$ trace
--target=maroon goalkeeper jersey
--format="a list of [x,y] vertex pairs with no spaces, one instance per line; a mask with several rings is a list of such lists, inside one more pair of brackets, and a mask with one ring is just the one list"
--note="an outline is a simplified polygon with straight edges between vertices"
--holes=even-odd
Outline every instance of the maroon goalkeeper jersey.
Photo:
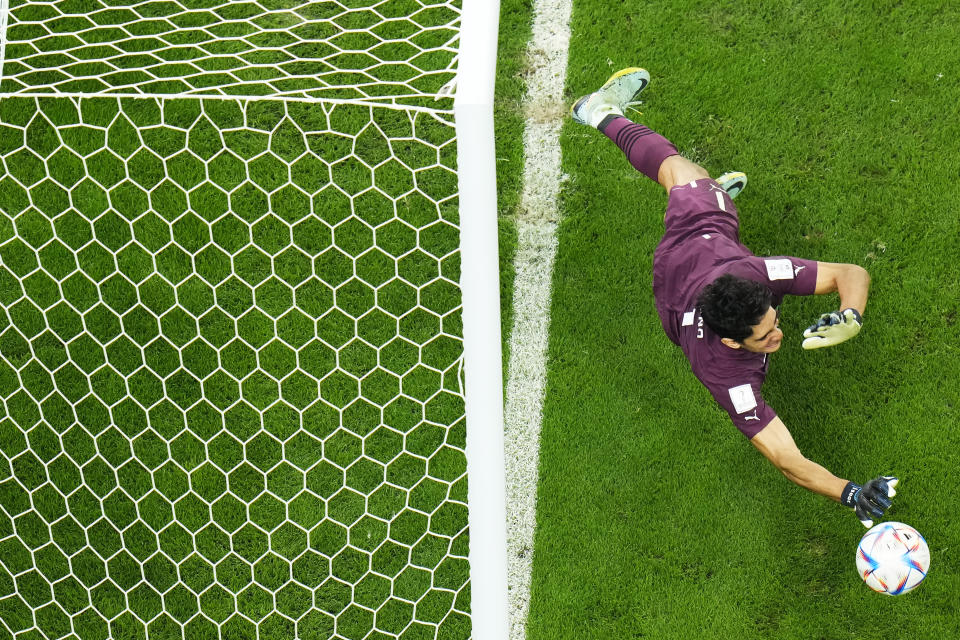
[[730,416],[737,428],[750,439],[777,415],[764,401],[760,390],[769,369],[769,355],[730,348],[706,325],[695,307],[695,301],[703,288],[725,273],[764,283],[772,292],[772,305],[777,308],[785,295],[809,295],[814,293],[817,273],[817,262],[788,256],[756,257],[739,240],[739,223],[736,209],[728,194],[713,180],[703,179],[671,189],[665,220],[666,231],[655,251],[653,288],[657,310],[667,336],[683,350],[693,372]]

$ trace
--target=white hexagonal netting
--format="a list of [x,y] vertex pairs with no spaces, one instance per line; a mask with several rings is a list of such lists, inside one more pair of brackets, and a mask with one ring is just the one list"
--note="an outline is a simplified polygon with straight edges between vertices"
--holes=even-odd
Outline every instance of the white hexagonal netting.
[[470,637],[458,208],[452,102],[441,90],[454,76],[459,2],[345,0],[248,2],[63,0],[56,2],[9,2],[0,95],[0,638],[250,638],[449,639]]

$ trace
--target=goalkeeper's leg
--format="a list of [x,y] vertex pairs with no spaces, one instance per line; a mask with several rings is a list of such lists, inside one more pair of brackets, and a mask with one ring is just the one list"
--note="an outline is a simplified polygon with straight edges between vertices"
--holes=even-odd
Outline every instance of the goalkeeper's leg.
[[[625,117],[608,116],[597,128],[620,147],[635,168],[661,184],[668,193],[675,186],[710,177],[707,171],[697,164],[679,155],[674,145],[665,138],[646,127],[632,122]],[[748,180],[743,172],[727,172],[715,180],[733,199],[741,192]]]
[[[711,177],[702,167],[680,156],[675,146],[667,139],[644,126],[631,121],[623,115],[625,108],[634,103],[637,97],[649,83],[649,72],[640,68],[627,68],[614,73],[600,89],[577,100],[571,108],[571,114],[574,120],[585,125],[595,127],[616,143],[636,169],[659,183],[669,192],[673,186]],[[745,183],[745,175],[741,182],[730,181],[730,190],[724,185],[733,198]]]
[[681,156],[674,145],[667,139],[646,127],[631,121],[625,117],[610,115],[597,128],[615,143],[616,143],[636,169],[661,184],[668,193],[676,185],[689,183],[696,180],[710,178],[709,173],[699,165]]

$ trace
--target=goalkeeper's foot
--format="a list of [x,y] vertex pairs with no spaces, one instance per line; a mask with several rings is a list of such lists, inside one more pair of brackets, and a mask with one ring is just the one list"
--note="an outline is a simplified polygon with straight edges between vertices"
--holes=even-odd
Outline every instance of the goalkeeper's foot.
[[623,115],[625,109],[635,100],[637,96],[647,85],[650,79],[649,73],[641,68],[628,68],[619,71],[612,75],[603,85],[600,89],[577,100],[571,108],[571,115],[576,122],[596,128],[609,115]]
[[727,193],[733,200],[745,187],[747,183],[747,177],[745,173],[741,172],[726,172],[715,180]]

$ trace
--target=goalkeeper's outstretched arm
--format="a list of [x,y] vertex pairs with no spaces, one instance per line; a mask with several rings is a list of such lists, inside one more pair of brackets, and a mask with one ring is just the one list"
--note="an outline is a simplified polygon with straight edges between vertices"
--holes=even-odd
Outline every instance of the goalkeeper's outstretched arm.
[[834,475],[824,467],[806,458],[798,449],[789,431],[779,417],[775,417],[769,424],[751,439],[751,443],[792,482],[811,491],[831,498],[839,502],[843,491],[848,481]]
[[821,494],[854,509],[856,516],[865,527],[873,526],[873,518],[882,517],[887,508],[891,506],[891,499],[896,493],[897,478],[893,476],[881,476],[872,480],[862,487],[855,483],[839,478],[820,465],[804,457],[797,447],[791,435],[779,417],[775,417],[769,424],[752,438],[750,442],[789,479],[796,484],[814,492]]

